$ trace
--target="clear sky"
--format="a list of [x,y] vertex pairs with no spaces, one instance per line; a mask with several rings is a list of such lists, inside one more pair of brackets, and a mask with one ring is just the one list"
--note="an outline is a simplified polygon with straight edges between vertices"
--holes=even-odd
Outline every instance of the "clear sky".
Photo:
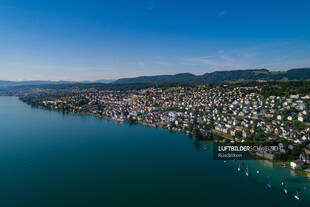
[[273,70],[282,70],[298,67],[310,67],[310,1],[288,0],[248,0],[244,1],[232,0],[225,1],[221,0],[193,0],[189,1],[153,0],[138,1],[132,0],[113,0],[109,1],[75,0],[40,0],[36,1],[26,0],[0,0],[0,80],[83,80],[112,79],[145,75],[166,74],[173,74],[187,72],[198,74],[220,70],[255,68],[265,68]]

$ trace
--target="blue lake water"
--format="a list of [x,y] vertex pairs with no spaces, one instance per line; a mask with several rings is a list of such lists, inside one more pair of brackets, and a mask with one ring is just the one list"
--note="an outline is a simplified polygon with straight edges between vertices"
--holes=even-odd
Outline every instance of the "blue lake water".
[[[166,130],[137,125],[121,124],[111,121],[83,115],[65,114],[58,112],[32,108],[14,97],[0,97],[0,205],[4,207],[14,206],[31,207],[55,207],[63,206],[70,207],[89,206],[93,207],[102,206],[146,207],[185,206],[236,206],[240,207],[247,206],[255,207],[268,206],[310,206],[310,183],[305,177],[294,174],[291,170],[273,167],[270,162],[256,161],[247,161],[244,165],[249,165],[249,177],[245,176],[244,167],[237,173],[238,162],[225,162],[212,160],[212,143],[203,143],[195,142],[184,134],[172,133]],[[288,194],[284,194],[281,184],[282,180],[287,182]],[[297,201],[292,197],[298,189],[301,200]],[[268,175],[273,189],[266,187]],[[255,173],[257,169],[261,170],[260,175]]]

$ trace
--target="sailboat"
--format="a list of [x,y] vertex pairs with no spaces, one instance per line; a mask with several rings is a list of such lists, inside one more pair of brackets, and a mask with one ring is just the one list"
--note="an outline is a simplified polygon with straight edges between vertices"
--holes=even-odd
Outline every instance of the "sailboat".
[[268,176],[267,175],[268,180],[267,187],[271,189],[270,177]]
[[257,174],[261,173],[259,172],[261,171],[257,170]]
[[289,193],[288,192],[288,189],[287,191],[286,186],[284,182],[281,182],[281,185],[285,187],[283,189],[285,194]]
[[248,176],[249,175],[248,170],[248,166],[246,169],[246,176]]
[[299,196],[298,191],[295,192],[298,194],[294,195],[294,197],[296,200],[300,200]]
[[238,171],[239,173],[240,171],[240,164],[239,162]]

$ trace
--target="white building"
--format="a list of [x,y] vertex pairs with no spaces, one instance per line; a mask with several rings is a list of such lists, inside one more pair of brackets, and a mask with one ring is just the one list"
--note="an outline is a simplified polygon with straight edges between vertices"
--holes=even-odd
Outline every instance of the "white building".
[[294,161],[290,163],[290,165],[293,169],[301,167],[304,165],[304,162],[300,160],[296,160],[298,161]]
[[301,116],[299,116],[298,119],[298,121],[303,122],[304,120],[305,119]]

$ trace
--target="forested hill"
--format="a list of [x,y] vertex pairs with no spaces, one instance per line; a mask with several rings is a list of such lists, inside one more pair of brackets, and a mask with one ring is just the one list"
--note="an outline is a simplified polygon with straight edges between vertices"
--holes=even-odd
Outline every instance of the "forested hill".
[[196,75],[189,73],[184,73],[173,75],[144,76],[133,78],[124,78],[116,80],[113,84],[144,83],[150,83],[157,84],[170,82],[174,82],[195,84],[214,83],[218,83],[227,81],[232,82],[246,80],[305,80],[310,79],[310,68],[300,68],[296,69],[291,69],[287,71],[272,72],[266,69],[243,70],[223,71],[218,71],[210,73],[206,73],[202,75]]

